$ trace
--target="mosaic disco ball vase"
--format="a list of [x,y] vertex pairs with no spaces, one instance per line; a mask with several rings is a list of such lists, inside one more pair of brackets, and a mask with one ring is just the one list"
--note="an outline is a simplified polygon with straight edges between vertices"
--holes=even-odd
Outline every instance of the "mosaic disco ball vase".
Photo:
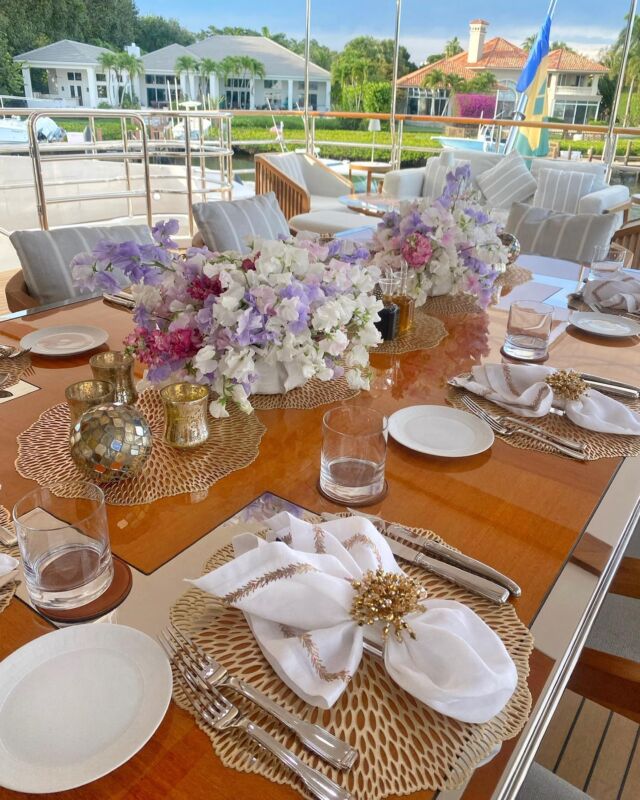
[[502,243],[507,249],[507,264],[510,265],[514,263],[520,254],[521,248],[519,240],[513,235],[507,232],[503,232],[497,235]]
[[81,472],[94,482],[103,484],[123,479],[132,476],[140,470],[151,453],[152,445],[152,435],[148,421],[135,407],[119,403],[97,406],[85,412],[71,429],[70,438],[71,457]]

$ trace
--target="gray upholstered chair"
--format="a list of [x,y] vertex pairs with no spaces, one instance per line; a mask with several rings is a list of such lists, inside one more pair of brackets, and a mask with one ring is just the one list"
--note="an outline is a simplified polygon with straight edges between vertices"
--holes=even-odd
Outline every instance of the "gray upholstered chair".
[[12,232],[10,239],[19,257],[22,269],[8,282],[5,290],[9,309],[15,311],[74,298],[85,294],[73,285],[69,265],[78,253],[90,251],[102,240],[110,240],[118,242],[135,241],[142,244],[154,241],[150,229],[145,225],[125,226],[82,226],[63,228],[48,231],[34,230]]
[[529,770],[521,788],[516,796],[516,800],[589,800],[589,796],[580,790],[537,763],[533,763]]
[[254,237],[273,239],[289,235],[289,227],[273,191],[262,195],[236,201],[222,201],[194,204],[193,211],[200,236],[196,235],[193,241],[194,246],[206,245],[210,250],[222,252],[228,250],[248,252],[247,238]]

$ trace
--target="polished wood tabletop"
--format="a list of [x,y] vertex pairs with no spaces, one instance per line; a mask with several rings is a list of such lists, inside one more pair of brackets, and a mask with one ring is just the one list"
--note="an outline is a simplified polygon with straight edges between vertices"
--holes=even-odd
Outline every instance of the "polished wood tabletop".
[[[522,596],[514,603],[523,622],[531,623],[622,461],[612,457],[583,463],[535,451],[517,449],[498,439],[488,452],[464,459],[434,458],[413,452],[389,439],[386,470],[390,490],[383,501],[365,510],[402,523],[433,529],[449,543],[509,575],[523,587]],[[144,506],[108,508],[112,551],[142,572],[149,575],[263,492],[272,492],[314,511],[340,509],[320,496],[316,488],[319,469],[322,417],[328,406],[311,410],[277,410],[257,412],[267,429],[256,462],[222,479],[205,493],[167,498]],[[172,705],[160,729],[137,756],[110,775],[86,787],[51,797],[88,798],[215,798],[296,797],[291,789],[222,767],[206,739],[189,716]],[[373,387],[349,401],[390,413],[407,405],[447,403],[447,379],[481,361],[500,361],[509,303],[509,294],[486,313],[441,317],[449,334],[437,348],[395,356],[372,354]],[[578,266],[548,262],[545,274],[512,291],[511,296],[545,298],[557,306],[559,321],[548,364],[638,383],[639,353],[637,339],[617,340],[595,338],[568,327],[565,297],[578,277]],[[64,388],[71,383],[90,376],[89,354],[63,359],[33,356],[34,375],[26,379],[41,389],[0,406],[0,503],[9,508],[35,485],[15,471],[16,437],[47,408],[64,400]],[[95,300],[0,322],[0,343],[17,343],[27,332],[55,324],[89,324],[102,326],[110,333],[106,348],[119,349],[132,324],[130,313]],[[0,658],[52,628],[17,598],[0,617]],[[488,797],[506,756],[500,756],[486,769],[477,771],[465,797]],[[533,654],[531,684],[534,695],[551,668],[545,656]],[[0,798],[19,796],[0,788]],[[413,797],[432,797],[428,791]]]

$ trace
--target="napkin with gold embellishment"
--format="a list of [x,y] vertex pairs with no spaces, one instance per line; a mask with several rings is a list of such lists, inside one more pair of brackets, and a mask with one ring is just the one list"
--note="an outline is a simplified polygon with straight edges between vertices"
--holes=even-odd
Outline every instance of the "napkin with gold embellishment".
[[511,413],[524,417],[541,417],[550,412],[552,407],[563,409],[570,420],[580,427],[594,431],[623,435],[640,435],[640,416],[620,402],[589,387],[580,380],[576,373],[555,370],[546,366],[531,365],[487,364],[473,367],[470,375],[456,376],[449,383],[479,395],[501,406]]
[[[313,525],[283,512],[270,520],[268,542],[250,533],[234,538],[235,558],[192,583],[226,603],[242,610],[263,653],[279,677],[306,702],[325,709],[335,704],[358,668],[362,655],[364,637],[383,645],[386,670],[397,684],[436,711],[466,722],[485,722],[497,714],[508,701],[517,684],[516,667],[500,639],[473,610],[458,602],[424,597],[421,587],[401,570],[383,537],[368,520],[356,516]],[[376,608],[384,608],[384,620],[367,624]]]
[[640,278],[619,271],[610,277],[601,279],[595,279],[587,282],[582,292],[582,298],[587,305],[595,303],[605,308],[622,311],[640,311]]

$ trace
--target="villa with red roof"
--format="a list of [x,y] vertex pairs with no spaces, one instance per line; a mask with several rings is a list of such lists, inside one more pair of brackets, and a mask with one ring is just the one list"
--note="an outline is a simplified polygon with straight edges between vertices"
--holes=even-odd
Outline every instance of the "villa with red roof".
[[[527,59],[527,51],[499,36],[486,40],[488,21],[477,19],[470,22],[468,50],[451,57],[447,57],[426,65],[398,80],[398,88],[406,89],[407,113],[449,115],[451,111],[449,100],[451,92],[447,87],[425,87],[424,82],[429,73],[439,72],[445,75],[455,75],[468,81],[481,72],[490,72],[495,75],[499,85],[496,112],[506,114],[513,110],[514,100],[513,88]],[[581,124],[597,117],[601,98],[598,89],[598,79],[608,70],[603,65],[580,54],[564,49],[558,49],[550,52],[548,86],[550,116],[561,119],[568,123]]]

